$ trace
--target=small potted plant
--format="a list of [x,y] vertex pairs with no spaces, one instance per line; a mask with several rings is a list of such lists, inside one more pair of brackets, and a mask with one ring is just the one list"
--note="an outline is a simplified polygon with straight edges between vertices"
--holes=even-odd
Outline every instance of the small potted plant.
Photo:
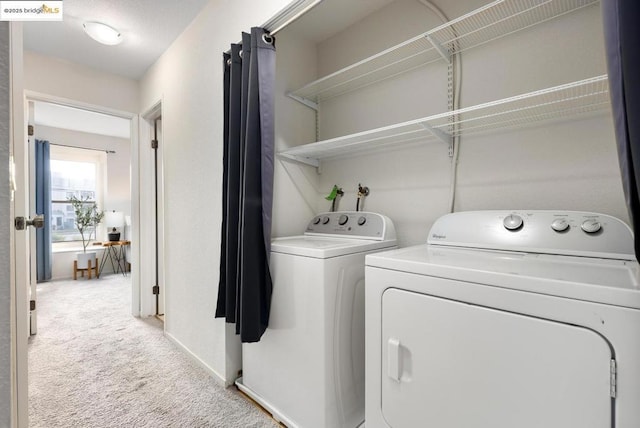
[[[74,195],[68,198],[69,201],[73,207],[75,216],[75,223],[76,227],[80,233],[82,239],[83,249],[83,253],[77,253],[77,265],[78,269],[87,269],[89,266],[96,267],[96,252],[86,252],[87,246],[90,244],[92,235],[95,234],[96,225],[99,224],[104,216],[104,212],[99,211],[95,203],[89,201],[89,197],[83,197],[79,198]],[[88,264],[91,259],[91,265]]]

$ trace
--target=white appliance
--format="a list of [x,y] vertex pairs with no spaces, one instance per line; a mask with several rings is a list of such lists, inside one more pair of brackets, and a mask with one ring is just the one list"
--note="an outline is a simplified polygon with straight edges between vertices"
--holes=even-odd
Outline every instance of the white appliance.
[[290,427],[311,428],[357,428],[364,420],[364,263],[366,254],[396,247],[396,236],[394,226],[390,219],[382,215],[368,212],[332,212],[318,215],[310,221],[303,235],[272,240],[270,264],[273,286],[269,326],[259,343],[243,344],[243,377],[236,382],[237,386],[273,414],[274,418]]
[[584,212],[538,211],[481,211],[449,214],[438,219],[429,232],[428,244],[371,255],[366,257],[366,428],[392,427],[485,428],[640,428],[640,303],[639,268],[634,256],[632,233],[626,224],[610,216]]

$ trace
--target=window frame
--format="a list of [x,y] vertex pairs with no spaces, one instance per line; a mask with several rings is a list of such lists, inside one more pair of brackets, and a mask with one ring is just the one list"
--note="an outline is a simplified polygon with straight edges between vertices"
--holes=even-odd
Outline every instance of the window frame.
[[[95,200],[88,201],[96,204],[99,210],[104,208],[104,195],[106,194],[107,178],[107,155],[105,151],[87,148],[59,146],[52,143],[50,147],[50,160],[69,161],[91,163],[95,165],[95,180],[96,184],[95,193]],[[51,228],[53,250],[63,250],[67,248],[83,247],[81,239],[69,241],[53,241],[53,235],[55,231]],[[92,241],[100,241],[102,237],[102,225],[97,225],[95,234]],[[68,200],[51,199],[52,209],[55,203],[68,203]],[[53,228],[53,217],[50,226],[48,227]],[[53,187],[53,179],[51,184]]]

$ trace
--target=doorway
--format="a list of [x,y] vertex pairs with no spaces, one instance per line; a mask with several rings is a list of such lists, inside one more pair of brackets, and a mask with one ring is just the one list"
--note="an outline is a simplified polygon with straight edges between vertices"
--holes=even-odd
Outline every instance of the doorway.
[[[122,213],[125,220],[119,229],[124,239],[131,241],[131,246],[126,256],[132,267],[132,304],[131,311],[133,315],[139,315],[139,286],[134,262],[139,242],[136,236],[135,224],[139,222],[135,207],[134,198],[137,170],[135,161],[137,149],[137,127],[135,114],[114,111],[98,106],[90,106],[68,100],[61,100],[46,95],[26,93],[26,100],[28,107],[28,134],[25,151],[29,159],[30,170],[29,181],[29,209],[31,214],[35,215],[34,157],[33,150],[36,139],[49,141],[54,152],[73,161],[96,158],[95,153],[103,154],[104,164],[96,163],[98,186],[96,190],[98,204],[101,210]],[[74,249],[79,244],[71,239],[68,243],[62,232],[54,235],[52,230],[52,240],[55,246],[52,256],[52,279],[62,279],[69,276],[70,270],[63,267],[65,263],[72,265],[75,254]],[[30,249],[31,271],[29,285],[33,301],[35,299],[37,276],[35,270],[35,233],[30,233]],[[61,204],[59,211],[64,212],[63,201],[57,201],[65,196],[62,189],[60,195],[52,195],[52,205]],[[95,240],[100,241],[106,240],[106,228],[98,225]],[[34,312],[31,323],[32,327],[36,326]],[[37,308],[37,302],[30,305]],[[56,217],[56,221],[62,220]]]
[[[132,241],[131,230],[131,119],[50,102],[27,97],[28,111],[29,202],[31,214],[40,214],[47,210],[48,223],[42,229],[30,234],[31,259],[30,286],[30,329],[32,335],[37,333],[37,284],[70,278],[78,252],[95,252],[101,262],[101,273],[107,274],[112,266],[105,262],[106,248],[97,244],[106,242],[110,228],[117,228],[120,241]],[[76,229],[72,206],[69,201],[71,195],[97,204],[98,210],[107,213],[103,219],[88,236],[81,237]],[[41,158],[36,162],[35,146],[40,148],[39,153],[47,152],[46,160]],[[125,260],[131,261],[130,248],[123,245]],[[45,180],[43,175],[35,173],[39,168],[50,171]],[[47,188],[48,192],[37,191],[38,186]],[[40,235],[36,243],[34,235]],[[128,265],[123,262],[123,269]]]

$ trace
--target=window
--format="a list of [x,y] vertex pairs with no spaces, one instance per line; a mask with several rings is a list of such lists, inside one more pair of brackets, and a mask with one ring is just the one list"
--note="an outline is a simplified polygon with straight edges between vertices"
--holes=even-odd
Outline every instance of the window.
[[51,217],[51,235],[53,243],[73,241],[81,241],[81,237],[75,225],[75,214],[72,206],[68,201],[69,197],[87,198],[89,203],[101,205],[101,200],[103,181],[102,176],[105,154],[101,152],[56,146],[51,145],[51,196],[52,204]]

